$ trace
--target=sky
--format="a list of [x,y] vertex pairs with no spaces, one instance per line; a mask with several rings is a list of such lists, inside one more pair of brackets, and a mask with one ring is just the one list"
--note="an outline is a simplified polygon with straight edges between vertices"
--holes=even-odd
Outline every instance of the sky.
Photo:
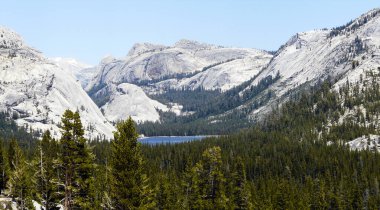
[[70,57],[89,64],[96,65],[104,56],[125,57],[134,43],[145,42],[168,45],[172,45],[180,39],[188,39],[202,42],[230,47],[238,47],[255,48],[273,51],[277,49],[296,33],[315,29],[336,27],[342,25],[372,9],[380,7],[380,1],[376,0],[138,0],[132,1],[122,0],[12,0],[1,2],[0,11],[0,25],[7,27],[17,32],[23,37],[27,44],[43,52],[46,57]]

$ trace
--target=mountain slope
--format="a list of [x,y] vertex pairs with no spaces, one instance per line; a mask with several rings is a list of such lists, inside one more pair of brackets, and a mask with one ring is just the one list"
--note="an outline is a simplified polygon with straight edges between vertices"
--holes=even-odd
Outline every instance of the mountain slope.
[[[102,107],[108,99],[103,97],[114,93],[106,91],[109,84],[134,83],[141,87],[145,92],[151,95],[161,95],[171,89],[182,90],[193,90],[199,88],[209,90],[221,89],[225,96],[234,94],[237,89],[240,99],[234,99],[232,105],[225,106],[222,114],[218,111],[213,117],[209,115],[207,121],[210,122],[239,113],[251,120],[259,119],[274,107],[288,100],[289,96],[300,90],[314,86],[327,79],[332,80],[338,84],[343,84],[347,79],[357,81],[365,69],[377,67],[379,63],[380,27],[379,9],[375,9],[350,22],[344,26],[331,29],[316,30],[296,34],[272,56],[265,52],[248,49],[227,48],[188,41],[180,41],[172,47],[148,44],[136,44],[124,60],[109,59],[101,64],[99,68],[100,72],[87,88],[91,97],[97,101],[100,97],[103,103],[96,103]],[[265,83],[266,88],[257,88],[270,78],[272,84]],[[222,96],[220,98],[229,100],[232,98]],[[279,75],[279,79],[274,80]],[[250,80],[250,85],[246,83]]]
[[177,89],[193,89],[202,88],[208,90],[214,90],[219,89],[223,91],[226,91],[241,84],[246,81],[253,77],[259,73],[261,69],[265,67],[269,61],[271,57],[270,55],[257,54],[242,58],[232,59],[217,65],[214,65],[201,72],[194,75],[194,76],[177,79],[176,78],[162,81],[152,85],[157,89],[155,90],[170,89],[168,88]]
[[[249,119],[251,123],[260,120],[265,119],[264,116],[280,105],[297,95],[298,91],[309,90],[319,86],[323,81],[328,80],[333,84],[333,89],[337,90],[348,82],[353,84],[358,82],[360,87],[364,85],[368,75],[373,74],[368,70],[376,70],[380,65],[380,9],[375,9],[363,15],[355,20],[344,26],[332,29],[316,30],[297,34],[293,37],[275,53],[269,64],[250,80],[218,96],[220,104],[215,111],[209,112],[211,109],[207,106],[196,111],[210,114],[203,116],[202,120],[211,123],[227,121],[239,116],[243,119]],[[205,104],[211,103],[214,100],[207,100]],[[188,129],[186,125],[182,128]],[[171,120],[165,122],[171,123]]]
[[51,129],[54,136],[59,136],[60,132],[59,126],[62,114],[66,109],[79,110],[84,125],[87,125],[86,130],[86,136],[92,138],[112,138],[113,126],[108,123],[98,108],[88,96],[74,77],[58,66],[42,56],[42,54],[24,44],[20,36],[13,32],[5,28],[0,28],[0,110],[9,112],[16,116],[16,123],[21,126],[27,125],[36,130],[42,130]]
[[376,9],[365,14],[343,27],[339,27],[334,29],[328,29],[299,33],[291,38],[285,45],[281,47],[267,67],[259,74],[245,90],[246,91],[251,87],[256,85],[264,78],[270,75],[273,76],[279,73],[281,78],[268,89],[274,93],[275,97],[267,104],[259,110],[253,110],[249,115],[256,116],[261,113],[266,112],[271,108],[270,104],[274,104],[283,101],[291,93],[307,86],[317,84],[326,79],[333,80],[339,84],[343,84],[349,78],[357,81],[359,76],[363,69],[376,68],[379,66],[380,42],[380,10]]
[[[131,49],[127,56],[123,59],[108,58],[102,61],[98,67],[99,74],[90,82],[86,89],[89,91],[113,83],[119,84],[124,83],[134,83],[143,81],[160,80],[164,80],[169,77],[178,78],[178,75],[188,75],[203,71],[235,60],[235,65],[241,63],[242,67],[246,63],[250,61],[249,59],[244,60],[244,58],[252,58],[257,63],[260,59],[260,63],[250,68],[245,67],[246,72],[249,69],[257,73],[257,68],[261,69],[270,60],[271,56],[268,52],[252,49],[228,48],[195,42],[196,41],[182,40],[171,47],[167,46],[148,44],[150,43],[137,44]],[[246,78],[245,81],[250,78]]]
[[92,67],[93,66],[78,61],[72,58],[67,58],[57,57],[55,58],[50,58],[51,61],[64,70],[67,70],[69,74],[71,74],[81,83],[82,87],[86,87],[90,80],[94,77],[96,73],[96,69]]
[[[115,111],[107,110],[111,101],[123,101],[116,97],[123,97],[118,92],[116,86],[128,83],[137,85],[138,86],[125,85],[123,87],[132,87],[131,93],[139,86],[146,94],[157,94],[162,93],[170,89],[190,89],[192,90],[200,88],[210,90],[218,89],[225,91],[237,86],[255,76],[271,59],[272,55],[264,51],[252,49],[227,48],[219,46],[204,44],[193,41],[185,40],[181,40],[171,47],[146,43],[135,45],[124,59],[117,59],[110,57],[104,58],[97,67],[98,74],[93,79],[86,88],[89,94],[102,110],[106,113],[106,117],[112,121],[124,119],[127,115],[132,115],[136,121],[158,121],[159,119],[156,104],[159,102],[151,103],[150,99],[144,96],[146,103],[141,101],[146,110],[151,110],[147,113],[133,111],[130,107],[131,103],[118,103],[118,109],[125,111],[116,117]],[[153,116],[148,118],[148,113]],[[109,117],[111,112],[113,117]],[[129,110],[126,114],[125,110]]]
[[108,102],[101,108],[104,115],[107,119],[111,121],[116,122],[123,119],[127,119],[130,115],[136,122],[153,121],[159,121],[160,117],[157,110],[165,111],[169,111],[169,108],[167,106],[149,98],[143,91],[141,88],[135,85],[127,83],[122,83],[116,87],[113,86],[114,90],[112,90],[113,93]]

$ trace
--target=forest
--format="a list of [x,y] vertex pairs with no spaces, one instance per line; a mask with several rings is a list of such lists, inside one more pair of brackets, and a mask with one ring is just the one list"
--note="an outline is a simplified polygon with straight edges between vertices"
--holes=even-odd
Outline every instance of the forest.
[[[152,98],[165,104],[176,103],[183,105],[182,111],[188,114],[178,116],[172,112],[165,112],[159,111],[161,119],[160,122],[145,122],[138,125],[138,129],[140,133],[150,136],[165,135],[211,135],[230,134],[237,130],[249,127],[251,124],[247,118],[247,113],[252,110],[264,105],[270,99],[275,95],[271,91],[267,92],[265,90],[280,78],[279,72],[273,77],[270,75],[260,80],[256,86],[250,86],[251,82],[257,77],[254,77],[248,81],[225,92],[218,90],[206,90],[202,88],[198,88],[194,90],[189,89],[175,90],[169,90],[164,93],[156,95],[151,95]],[[250,101],[254,101],[253,105],[246,107],[242,110],[236,108]],[[239,93],[243,93],[241,97]],[[231,112],[228,114],[224,113]]]
[[[349,148],[346,142],[360,136],[379,133],[377,120],[379,116],[380,88],[377,83],[378,73],[371,72],[373,81],[362,81],[363,85],[349,83],[335,90],[329,82],[325,82],[309,91],[294,94],[289,101],[278,107],[261,122],[243,130],[236,130],[233,134],[180,144],[153,145],[143,145],[138,142],[138,131],[136,125],[131,118],[125,121],[119,122],[112,141],[87,140],[84,136],[84,130],[80,118],[80,113],[67,110],[62,117],[62,131],[60,139],[53,139],[47,130],[40,141],[29,134],[23,128],[18,128],[6,114],[2,115],[1,126],[0,170],[3,172],[0,181],[3,194],[12,197],[18,202],[20,209],[32,209],[32,201],[36,201],[48,209],[57,209],[58,204],[67,209],[377,209],[380,205],[380,156],[377,150],[356,151]],[[352,113],[346,118],[341,118],[346,113]]]

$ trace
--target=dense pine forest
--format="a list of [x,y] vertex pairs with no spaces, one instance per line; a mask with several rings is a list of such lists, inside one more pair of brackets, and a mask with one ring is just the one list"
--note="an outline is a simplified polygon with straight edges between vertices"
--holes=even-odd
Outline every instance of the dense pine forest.
[[348,83],[340,88],[335,88],[327,81],[307,91],[292,94],[289,101],[276,108],[260,123],[231,135],[180,144],[156,145],[143,145],[138,142],[138,134],[136,126],[131,118],[117,124],[117,130],[112,141],[91,141],[84,138],[84,131],[79,112],[66,111],[62,117],[62,131],[60,139],[53,139],[48,131],[38,140],[14,124],[9,116],[5,114],[1,116],[0,169],[2,173],[0,184],[3,194],[13,197],[18,203],[20,209],[31,209],[33,200],[43,205],[47,209],[57,209],[58,204],[68,209],[377,209],[380,205],[380,156],[376,150],[353,151],[345,143],[360,136],[379,133],[378,122],[379,117],[380,89],[378,82],[379,73],[370,70],[368,79],[354,84]]
[[[138,125],[139,132],[145,135],[151,136],[170,135],[202,135],[206,134],[211,135],[230,134],[240,129],[249,127],[251,124],[247,118],[247,113],[263,105],[274,96],[271,91],[267,92],[265,90],[280,78],[279,72],[273,77],[270,75],[260,80],[256,86],[250,86],[251,82],[257,77],[254,77],[240,85],[233,88],[225,92],[218,90],[207,90],[200,88],[193,90],[189,89],[175,90],[170,89],[161,94],[151,95],[152,98],[165,104],[168,104],[176,102],[183,105],[182,111],[187,114],[179,116],[172,112],[164,112],[160,111],[161,122],[145,122]],[[234,109],[251,100],[255,101],[253,105],[242,110],[235,110]],[[231,110],[233,111],[229,114],[223,114]]]

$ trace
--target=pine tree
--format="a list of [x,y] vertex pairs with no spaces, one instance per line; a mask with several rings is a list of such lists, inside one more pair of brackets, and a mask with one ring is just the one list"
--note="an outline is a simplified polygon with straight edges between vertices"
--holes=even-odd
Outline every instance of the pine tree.
[[250,202],[250,193],[247,187],[246,180],[246,174],[244,165],[242,160],[239,156],[236,161],[236,166],[235,171],[233,175],[233,197],[234,209],[240,209],[238,210],[247,209],[251,209],[252,207],[251,203]]
[[18,145],[15,139],[13,138],[12,138],[9,146],[7,156],[8,154],[8,164],[10,171],[14,171],[15,169],[15,165],[17,165],[17,161],[18,161],[16,158],[16,150],[18,147]]
[[70,110],[66,110],[62,118],[62,137],[60,142],[61,146],[61,152],[58,163],[63,172],[62,178],[61,178],[65,189],[64,196],[64,208],[69,210],[78,208],[83,209],[89,209],[93,208],[93,200],[94,202],[93,193],[93,181],[94,157],[83,136],[84,135],[84,131],[78,111],[74,113]]
[[76,161],[77,167],[77,175],[78,177],[76,181],[78,186],[78,194],[76,202],[78,206],[82,209],[94,209],[94,178],[93,176],[95,167],[94,162],[95,157],[92,152],[89,146],[86,142],[87,140],[83,137],[84,131],[80,118],[79,112],[78,111],[74,113],[73,118],[74,121],[73,128],[74,133],[77,137],[77,148],[78,148]]
[[203,191],[205,186],[205,181],[203,175],[204,174],[203,169],[203,164],[199,161],[191,170],[190,175],[191,173],[191,183],[188,194],[188,205],[190,209],[201,209],[205,208],[204,201],[205,196]]
[[166,209],[170,209],[171,196],[169,190],[170,186],[168,180],[164,177],[166,176],[162,174],[159,176],[159,180],[157,182],[155,192],[155,197],[156,209],[162,210]]
[[227,205],[227,198],[225,195],[224,189],[225,179],[222,171],[221,148],[216,146],[205,150],[202,156],[202,160],[195,165],[193,172],[196,175],[193,181],[196,184],[197,188],[195,192],[200,195],[197,200],[195,206],[196,209],[225,209]]
[[3,141],[4,140],[0,139],[0,174],[0,194],[6,187],[7,178],[6,169],[6,162],[4,154],[3,145]]
[[183,177],[181,178],[182,182],[182,187],[184,196],[183,201],[181,201],[182,204],[185,209],[193,209],[196,199],[196,186],[194,183],[194,179],[196,179],[196,174],[191,166],[191,161],[189,160],[187,160]]
[[73,193],[75,174],[75,167],[76,165],[75,160],[75,156],[77,148],[76,147],[76,143],[74,137],[72,121],[73,117],[73,113],[69,110],[66,110],[62,118],[63,130],[62,137],[60,141],[62,153],[59,157],[60,157],[60,163],[62,167],[63,177],[63,184],[65,189],[64,196],[64,208],[68,210],[72,209],[74,204],[74,197]]
[[34,161],[35,175],[35,186],[37,194],[37,200],[42,204],[44,204],[45,209],[53,209],[56,207],[56,203],[58,202],[56,194],[57,188],[57,184],[56,186],[57,179],[54,167],[53,166],[53,160],[57,158],[56,143],[52,138],[49,129],[43,135],[42,139],[39,143],[38,150]]
[[31,189],[32,182],[30,173],[28,165],[25,160],[23,153],[19,147],[15,139],[12,139],[10,147],[10,152],[11,150],[13,155],[9,157],[11,161],[11,169],[10,176],[9,180],[7,184],[11,195],[18,198],[19,209],[25,209],[32,206],[32,187]]
[[112,209],[112,202],[110,196],[110,187],[111,177],[110,175],[111,169],[108,165],[108,161],[106,159],[105,165],[103,166],[98,167],[96,171],[97,172],[95,178],[97,180],[95,188],[96,188],[98,202],[100,202],[100,206],[104,209]]
[[114,134],[114,139],[111,144],[111,158],[110,162],[112,179],[111,177],[111,197],[114,209],[132,209],[145,208],[150,205],[149,199],[150,193],[146,183],[147,181],[145,174],[143,172],[143,161],[140,148],[140,144],[138,141],[138,135],[132,117],[117,124],[117,130]]

